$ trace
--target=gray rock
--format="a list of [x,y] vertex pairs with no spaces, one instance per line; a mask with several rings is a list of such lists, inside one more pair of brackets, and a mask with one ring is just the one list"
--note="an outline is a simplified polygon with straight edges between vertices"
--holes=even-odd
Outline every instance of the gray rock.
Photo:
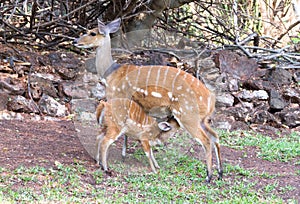
[[18,95],[19,96],[14,96],[8,101],[7,105],[7,109],[11,111],[19,112],[30,113],[37,113],[39,112],[37,107],[38,106],[34,104],[34,102],[29,99],[26,99],[25,97]]
[[50,96],[43,94],[43,95],[39,102],[40,110],[44,113],[50,116],[58,117],[62,117],[67,115],[68,113],[67,108],[63,105],[58,102],[53,98]]
[[284,98],[292,102],[293,103],[300,103],[300,90],[298,89],[292,88],[291,87],[287,88],[285,91],[284,89],[283,96]]
[[87,84],[84,83],[79,81],[74,81],[76,82],[63,82],[62,85],[63,93],[70,97],[72,97],[74,99],[78,99],[89,98],[90,96],[90,92],[89,92]]
[[282,123],[283,124],[291,128],[293,128],[299,126],[300,126],[300,112],[299,107],[297,108],[287,108],[283,110],[280,112],[276,113],[276,114],[280,119]]
[[270,99],[269,104],[271,109],[277,110],[281,110],[286,106],[286,102],[285,101],[282,97],[279,92],[275,90],[271,90],[270,95]]
[[85,67],[87,72],[90,72],[94,74],[97,74],[97,72],[95,64],[95,57],[91,58],[90,58],[86,60],[85,61]]
[[91,94],[92,98],[96,98],[96,99],[100,100],[105,98],[105,87],[99,83],[97,83],[96,86],[91,87]]
[[0,72],[0,92],[3,92],[8,93],[12,95],[22,95],[25,91],[25,85],[22,80],[16,78],[12,78],[11,76],[5,74],[1,74]]
[[76,112],[74,113],[81,112],[88,112],[95,113],[96,108],[98,104],[98,101],[92,98],[88,98],[90,99],[75,99],[71,101],[72,112]]
[[231,94],[227,93],[221,93],[217,95],[216,98],[216,106],[221,107],[229,107],[233,106],[234,102],[234,98]]
[[267,100],[269,97],[267,92],[263,90],[251,91],[247,90],[243,90],[243,91],[237,94],[237,98],[238,97],[241,99],[243,99],[247,101],[260,100]]
[[280,85],[287,84],[287,85],[292,83],[293,81],[293,77],[291,73],[284,69],[283,69],[277,68],[279,69],[273,69],[269,71],[270,72],[266,74],[266,78],[271,82]]

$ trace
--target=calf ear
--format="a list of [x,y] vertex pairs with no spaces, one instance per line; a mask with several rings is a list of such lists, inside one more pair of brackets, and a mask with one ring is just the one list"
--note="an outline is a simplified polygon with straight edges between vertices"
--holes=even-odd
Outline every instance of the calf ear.
[[160,122],[159,124],[158,122],[158,127],[163,131],[170,131],[172,129],[171,125],[167,122]]

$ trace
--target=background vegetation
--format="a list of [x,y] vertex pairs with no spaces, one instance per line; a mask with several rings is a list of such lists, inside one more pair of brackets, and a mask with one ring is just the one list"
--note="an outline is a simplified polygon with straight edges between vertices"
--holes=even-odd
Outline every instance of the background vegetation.
[[298,42],[299,35],[300,11],[300,4],[299,0],[272,0],[268,1],[258,0],[245,1],[245,0],[206,1],[184,0],[158,0],[154,1],[144,0],[105,0],[101,1],[93,0],[70,1],[52,0],[41,1],[39,0],[24,0],[12,1],[1,1],[0,22],[0,39],[1,43],[8,42],[29,44],[42,48],[59,45],[65,47],[70,43],[63,43],[77,36],[87,28],[91,28],[95,26],[98,18],[105,22],[110,21],[118,17],[122,17],[122,22],[123,32],[127,32],[155,27],[168,31],[182,33],[189,38],[206,44],[217,45],[246,45],[252,44],[256,46],[269,47],[281,47]]

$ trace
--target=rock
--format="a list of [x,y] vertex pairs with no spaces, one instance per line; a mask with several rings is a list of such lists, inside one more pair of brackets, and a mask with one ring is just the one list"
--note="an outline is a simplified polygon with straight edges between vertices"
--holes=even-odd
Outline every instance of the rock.
[[266,78],[271,82],[275,84],[282,85],[286,84],[287,85],[291,84],[293,81],[293,77],[291,73],[284,69],[283,69],[277,68],[279,69],[272,69],[267,73],[266,74]]
[[98,99],[99,100],[104,99],[106,94],[105,93],[105,87],[99,83],[97,83],[96,86],[92,87],[91,90],[91,97],[94,98]]
[[251,117],[250,123],[264,124],[269,123],[267,124],[272,124],[272,126],[280,127],[281,125],[280,121],[272,114],[266,110],[257,110]]
[[282,123],[283,124],[291,128],[296,128],[294,127],[300,126],[300,111],[299,107],[297,108],[286,108],[283,110],[277,113],[274,114],[279,117]]
[[271,90],[270,95],[270,102],[269,100],[270,109],[272,109],[274,111],[282,110],[286,105],[286,103],[278,91],[274,90]]
[[246,90],[244,90],[242,91],[235,96],[238,97],[241,99],[243,99],[247,101],[260,100],[267,100],[269,97],[267,92],[263,90],[252,91]]
[[12,111],[2,110],[4,111],[0,111],[0,120],[22,120],[25,118],[19,113],[17,113]]
[[1,74],[0,72],[0,92],[3,92],[8,93],[12,95],[23,95],[24,91],[25,93],[25,88],[26,86],[24,82],[20,79],[12,77],[10,76],[12,75],[5,74]]
[[229,75],[239,79],[243,81],[248,79],[253,76],[256,72],[258,68],[258,64],[257,64],[256,60],[249,58],[245,56],[240,56],[238,53],[226,50],[222,50],[217,53],[215,59],[216,66],[220,68],[221,73],[225,72],[229,74]]
[[299,89],[295,89],[295,88],[290,87],[286,89],[283,92],[283,97],[287,100],[292,102],[293,103],[300,103],[300,91]]
[[90,58],[86,60],[85,61],[85,67],[86,71],[97,75],[97,72],[95,62],[95,56],[94,58]]
[[82,82],[78,81],[73,82],[69,82],[65,81],[67,82],[62,82],[62,87],[63,93],[70,97],[72,97],[74,99],[79,99],[88,98],[90,97],[90,93],[88,89],[88,85]]
[[71,101],[71,107],[72,112],[88,112],[95,113],[97,105],[98,105],[98,101],[94,99],[90,98],[91,99],[75,99]]
[[227,75],[223,73],[217,78],[215,83],[218,88],[218,90],[224,91],[226,92],[231,91],[231,92],[240,90],[239,89],[239,80],[233,77]]
[[296,84],[297,82],[299,86],[300,82],[300,71],[296,71],[293,76],[295,81],[296,81]]
[[8,109],[7,108],[7,103],[10,97],[7,93],[1,93],[0,91],[0,111]]
[[234,102],[234,98],[231,94],[227,93],[221,93],[217,95],[216,98],[216,106],[219,107],[229,107],[233,106]]
[[242,86],[244,89],[253,90],[262,90],[269,91],[273,89],[275,89],[275,88],[274,84],[268,81],[260,80],[253,79],[255,80],[250,79],[248,80],[244,82],[243,82]]
[[30,100],[25,98],[25,97],[18,95],[19,96],[14,96],[10,98],[12,99],[8,101],[7,105],[7,109],[11,111],[19,112],[30,113],[37,113],[39,112],[37,107],[34,103],[34,102]]
[[[43,78],[37,75],[34,75],[30,77],[30,91],[32,96],[35,100],[39,100],[43,93],[50,96],[54,98],[58,98],[58,93],[56,88],[53,83],[53,81],[45,78]],[[54,76],[53,77],[54,79]]]
[[73,79],[76,77],[82,66],[82,63],[77,58],[74,54],[70,53],[66,53],[54,52],[48,55],[50,61],[52,66],[59,75],[64,79],[68,80]]
[[39,102],[40,110],[44,113],[51,116],[58,117],[62,117],[67,115],[67,108],[63,105],[58,102],[53,98],[52,97],[45,94],[43,94],[43,95]]

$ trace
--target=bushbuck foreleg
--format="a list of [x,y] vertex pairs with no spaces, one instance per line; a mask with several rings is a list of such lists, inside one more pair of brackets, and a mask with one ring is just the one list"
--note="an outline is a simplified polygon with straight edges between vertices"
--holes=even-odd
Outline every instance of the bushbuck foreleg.
[[125,134],[124,137],[124,141],[122,149],[122,158],[124,162],[125,159],[127,146],[128,138]]
[[156,167],[160,168],[159,167],[153,155],[153,153],[150,145],[148,140],[144,140],[142,141],[141,142],[142,146],[145,153],[149,160],[150,165],[153,172],[156,173],[157,173],[155,166]]
[[215,151],[217,161],[218,169],[218,179],[222,179],[223,174],[223,170],[221,156],[220,149],[219,138],[215,131],[211,128],[206,119],[203,124],[203,125],[205,128],[206,132],[207,132],[212,135],[211,136]]

